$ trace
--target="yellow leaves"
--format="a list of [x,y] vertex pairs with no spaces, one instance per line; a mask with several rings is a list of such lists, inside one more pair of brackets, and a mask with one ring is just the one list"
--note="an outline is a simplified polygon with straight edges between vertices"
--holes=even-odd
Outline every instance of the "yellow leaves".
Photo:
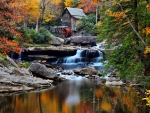
[[144,100],[146,100],[147,103],[145,104],[150,107],[150,90],[146,90],[145,95],[146,93],[146,98],[141,99]]
[[101,109],[105,111],[109,111],[107,112],[111,111],[112,107],[111,104],[104,100],[105,101],[102,101],[101,105]]
[[63,0],[50,0],[50,3],[55,5],[59,5],[59,4],[63,3]]
[[51,21],[54,17],[54,15],[49,14],[45,14],[44,17],[44,21],[47,22]]
[[117,22],[121,19],[125,18],[126,16],[127,15],[122,12],[114,12],[114,14],[113,12],[111,16],[115,17],[115,19],[116,17],[115,22]]
[[22,0],[22,5],[25,10],[24,14],[25,12],[25,14],[30,16],[31,17],[36,19],[39,18],[40,14],[39,10],[39,6],[40,0],[24,0],[23,2]]
[[145,27],[147,28],[143,29],[143,33],[146,33],[144,34],[149,35],[150,33],[150,27]]
[[97,4],[101,2],[101,0],[92,0],[92,4]]
[[126,16],[127,15],[123,12],[113,12],[108,9],[109,10],[106,10],[105,14],[106,14],[112,17],[115,17],[115,22],[117,22],[121,19],[125,18]]
[[150,4],[147,4],[146,8],[149,10],[150,10]]
[[98,21],[97,25],[100,27],[101,25],[102,27],[102,21]]
[[150,95],[150,90],[146,90],[145,94],[148,95]]
[[144,51],[143,54],[144,52],[144,57],[147,57],[147,53],[148,55],[150,52],[150,47],[148,46],[147,46]]
[[72,7],[73,6],[72,1],[73,0],[66,0],[64,3],[65,7]]

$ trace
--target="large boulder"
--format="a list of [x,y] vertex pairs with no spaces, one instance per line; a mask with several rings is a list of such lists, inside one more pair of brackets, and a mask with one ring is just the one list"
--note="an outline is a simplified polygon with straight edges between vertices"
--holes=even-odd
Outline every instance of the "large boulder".
[[65,44],[68,44],[69,43],[73,45],[79,45],[84,46],[88,45],[95,46],[96,44],[96,36],[74,36],[68,39],[66,39]]
[[48,69],[46,66],[39,63],[32,63],[29,68],[29,70],[33,73],[38,75],[36,76],[44,77],[42,78],[54,79],[58,76],[57,75],[53,69]]
[[93,66],[88,66],[87,68],[77,69],[75,69],[73,70],[75,74],[82,75],[100,75],[100,71],[96,70]]
[[9,93],[11,92],[18,91],[33,90],[37,88],[48,87],[52,86],[52,84],[50,84],[54,81],[50,80],[45,80],[41,78],[33,77],[27,69],[23,68],[18,68],[9,66],[7,67],[0,67],[0,82],[1,86],[0,89],[0,93],[5,92],[9,92]]
[[50,42],[53,46],[54,45],[58,46],[63,44],[64,43],[64,39],[57,37],[53,35],[50,36],[50,37],[52,41]]

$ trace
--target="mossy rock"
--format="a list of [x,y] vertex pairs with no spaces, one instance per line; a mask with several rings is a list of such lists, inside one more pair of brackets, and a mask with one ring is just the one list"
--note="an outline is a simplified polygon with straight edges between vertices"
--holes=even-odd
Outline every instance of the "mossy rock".
[[0,57],[0,64],[4,66],[7,66],[9,63],[5,57]]

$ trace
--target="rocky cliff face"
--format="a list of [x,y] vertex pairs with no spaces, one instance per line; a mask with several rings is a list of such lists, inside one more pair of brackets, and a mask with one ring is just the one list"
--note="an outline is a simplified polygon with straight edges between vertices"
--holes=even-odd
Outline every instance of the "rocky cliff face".
[[[72,56],[76,54],[76,48],[74,47],[60,46],[56,47],[58,46],[52,46],[48,47],[29,47],[24,49],[24,53],[23,51],[20,56],[21,56],[21,60],[26,60],[31,61],[40,59],[47,60],[52,61],[50,60],[55,60],[59,57],[70,56]],[[19,56],[20,55],[13,54],[13,59],[17,59]]]

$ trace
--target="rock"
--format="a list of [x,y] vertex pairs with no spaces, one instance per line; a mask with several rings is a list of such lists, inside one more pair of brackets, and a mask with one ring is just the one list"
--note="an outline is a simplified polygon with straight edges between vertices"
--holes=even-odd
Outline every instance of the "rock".
[[118,81],[110,81],[106,80],[106,84],[105,82],[106,86],[121,86],[126,84],[121,81],[122,80]]
[[78,69],[74,69],[74,73],[80,75],[91,75],[89,76],[94,75],[100,75],[100,71],[96,70],[93,66],[89,66],[86,68]]
[[57,75],[54,71],[55,70],[46,68],[46,66],[39,63],[32,63],[29,68],[29,70],[35,74],[37,74],[37,75],[42,77],[43,78],[54,79],[58,76]]
[[[37,88],[47,87],[51,86],[52,80],[46,80],[39,78],[38,78],[31,76],[30,72],[27,69],[23,68],[8,67],[10,68],[3,67],[5,68],[0,67],[0,82],[1,86],[3,85],[4,87],[0,87],[0,92],[7,92],[16,91],[29,90]],[[10,71],[7,71],[8,70]]]
[[16,67],[13,71],[15,75],[24,76],[25,76],[25,75],[24,71],[21,70],[17,68],[16,70]]
[[95,84],[99,86],[99,85],[104,84],[106,83],[106,79],[102,78],[97,79],[95,80]]
[[61,72],[63,73],[61,74],[66,75],[73,75],[73,73],[74,72],[65,70]]
[[89,45],[93,46],[96,45],[96,36],[75,36],[71,37],[71,38],[66,40],[65,43],[65,44],[69,44],[70,43],[72,45],[80,45],[84,46]]
[[50,38],[52,39],[51,44],[53,45],[57,45],[58,46],[63,44],[64,43],[64,39],[57,37],[56,37],[53,35],[51,35]]
[[20,67],[8,56],[6,57],[9,62],[14,66],[18,68]]
[[[24,50],[24,52],[22,52],[22,60],[26,60],[24,61],[28,60],[30,61],[37,60],[47,60],[49,62],[58,60],[56,59],[58,58],[68,56],[72,56],[76,54],[77,49],[73,47],[69,46],[49,46],[45,47],[29,47]],[[18,57],[14,58],[17,59],[17,58]]]
[[70,44],[70,40],[72,40],[70,38],[66,38],[64,41],[64,44]]
[[6,83],[12,85],[25,85],[39,87],[42,85],[46,85],[44,86],[48,85],[52,85],[49,83],[52,83],[52,81],[44,80],[40,78],[33,77],[29,76],[20,76],[13,74],[11,75],[7,74],[3,75],[5,74],[0,74],[0,83]]
[[107,80],[111,82],[112,81],[119,81],[121,80],[117,77],[111,77],[113,76],[107,78]]

